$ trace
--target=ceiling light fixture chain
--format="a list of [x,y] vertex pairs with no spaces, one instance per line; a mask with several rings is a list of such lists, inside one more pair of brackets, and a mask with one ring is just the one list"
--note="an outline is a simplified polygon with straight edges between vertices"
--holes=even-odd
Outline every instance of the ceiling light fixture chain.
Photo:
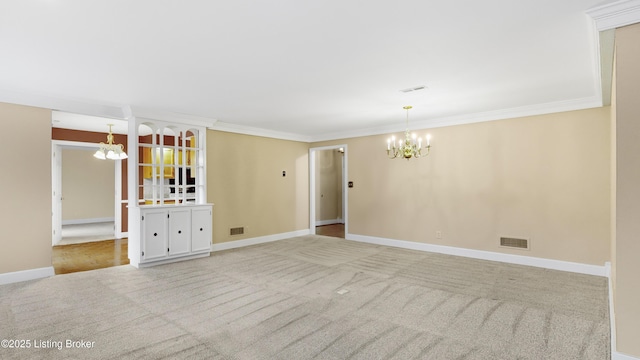
[[107,143],[100,142],[100,147],[93,156],[102,160],[108,159],[115,160],[119,160],[129,158],[124,150],[124,144],[114,144],[114,137],[112,133],[112,128],[113,124],[108,124],[109,128],[109,132],[107,136]]
[[[404,140],[400,139],[396,142],[395,136],[393,136],[387,140],[387,154],[390,159],[403,158],[408,160],[411,158],[417,158],[428,155],[430,151],[430,134],[426,134],[426,146],[422,148],[422,138],[417,138],[416,134],[410,134],[409,127],[409,111],[413,107],[408,105],[403,107],[406,111],[406,127]],[[423,153],[422,149],[426,149],[427,150]]]

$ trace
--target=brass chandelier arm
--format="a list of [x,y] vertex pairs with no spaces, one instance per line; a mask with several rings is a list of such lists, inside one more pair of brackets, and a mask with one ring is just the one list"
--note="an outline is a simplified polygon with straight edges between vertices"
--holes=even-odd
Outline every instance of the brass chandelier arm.
[[[409,131],[408,120],[408,112],[413,106],[404,106],[403,109],[407,110],[406,125],[406,129],[404,135],[404,140],[400,139],[396,144],[395,136],[387,140],[387,154],[389,159],[404,158],[408,160],[412,158],[417,158],[429,155],[430,149],[430,135],[427,133],[426,142],[426,146],[422,148],[422,138],[416,138],[415,134],[411,135]],[[422,149],[426,149],[426,153],[423,153]]]
[[431,146],[429,145],[423,148],[418,148],[414,145],[406,149],[405,147],[389,149],[387,150],[387,154],[389,159],[402,158],[409,160],[411,157],[416,158],[424,157],[429,155]]

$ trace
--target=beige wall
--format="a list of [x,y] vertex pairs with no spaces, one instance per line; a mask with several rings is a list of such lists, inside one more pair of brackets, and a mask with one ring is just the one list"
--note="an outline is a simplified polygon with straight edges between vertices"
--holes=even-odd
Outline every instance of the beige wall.
[[[308,143],[282,140],[208,130],[207,135],[207,201],[215,204],[213,212],[213,243],[218,243],[309,229],[309,194]],[[231,227],[245,227],[244,235],[228,235]],[[286,171],[286,177],[282,176],[282,171]]]
[[617,160],[615,189],[616,195],[616,236],[614,244],[615,254],[613,266],[615,271],[615,302],[617,337],[617,351],[640,358],[640,284],[640,115],[640,101],[638,101],[640,92],[640,24],[616,29],[616,71],[615,90],[616,156]]
[[0,204],[0,228],[2,232],[0,239],[0,273],[5,273],[51,266],[52,221],[51,216],[51,111],[43,109],[10,104],[0,103],[0,122],[2,126],[0,141],[3,153],[8,155],[3,157],[3,169],[0,173],[0,182],[3,188],[3,200]]
[[[530,256],[603,266],[610,257],[610,108],[587,110],[432,129],[432,153],[428,157],[415,160],[387,160],[385,152],[387,135],[365,137],[311,144],[321,146],[347,142],[348,146],[348,180],[354,182],[354,187],[349,190],[349,233],[354,234]],[[502,248],[498,246],[500,236],[531,238],[531,251]],[[442,239],[435,239],[435,231],[442,231]]]
[[336,149],[316,151],[316,167],[315,171],[316,185],[315,193],[316,199],[316,221],[325,221],[342,219],[342,158],[343,154]]
[[113,161],[96,160],[92,155],[96,150],[78,149],[63,149],[62,154],[62,217],[63,221],[114,217],[115,195],[115,166]]

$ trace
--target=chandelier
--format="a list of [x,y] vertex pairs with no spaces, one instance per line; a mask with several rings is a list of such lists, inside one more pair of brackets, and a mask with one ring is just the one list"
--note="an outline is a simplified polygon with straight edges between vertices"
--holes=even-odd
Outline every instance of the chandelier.
[[[429,154],[430,146],[430,134],[426,134],[426,146],[422,148],[422,138],[417,138],[416,134],[410,134],[408,126],[409,118],[409,111],[413,106],[404,106],[403,109],[405,109],[407,113],[406,122],[406,127],[404,139],[400,139],[396,142],[395,136],[393,136],[387,140],[387,154],[390,159],[400,158],[404,158],[408,160],[411,158],[418,158],[422,156],[426,156]],[[422,149],[426,149],[425,153],[422,153]]]
[[109,128],[109,132],[107,136],[107,144],[101,142],[100,147],[93,156],[101,160],[108,159],[116,160],[129,158],[124,151],[124,146],[121,144],[113,144],[114,138],[112,132],[112,128],[113,124],[108,124]]

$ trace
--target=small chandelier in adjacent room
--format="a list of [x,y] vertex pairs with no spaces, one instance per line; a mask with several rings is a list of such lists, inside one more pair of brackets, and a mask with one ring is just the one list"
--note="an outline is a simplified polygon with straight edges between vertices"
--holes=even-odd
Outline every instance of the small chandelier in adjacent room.
[[108,124],[109,128],[109,132],[107,136],[107,143],[100,142],[100,147],[93,156],[103,160],[106,159],[119,160],[128,158],[126,153],[122,144],[113,144],[114,138],[112,132],[112,128],[113,124]]
[[[422,148],[422,138],[417,138],[416,134],[410,134],[408,125],[409,111],[413,106],[404,106],[403,109],[407,110],[406,127],[404,139],[400,139],[396,142],[395,136],[393,136],[387,140],[387,154],[390,159],[403,158],[408,160],[411,158],[417,158],[428,155],[430,150],[430,135],[426,134],[426,146]],[[421,150],[426,149],[424,153]]]

